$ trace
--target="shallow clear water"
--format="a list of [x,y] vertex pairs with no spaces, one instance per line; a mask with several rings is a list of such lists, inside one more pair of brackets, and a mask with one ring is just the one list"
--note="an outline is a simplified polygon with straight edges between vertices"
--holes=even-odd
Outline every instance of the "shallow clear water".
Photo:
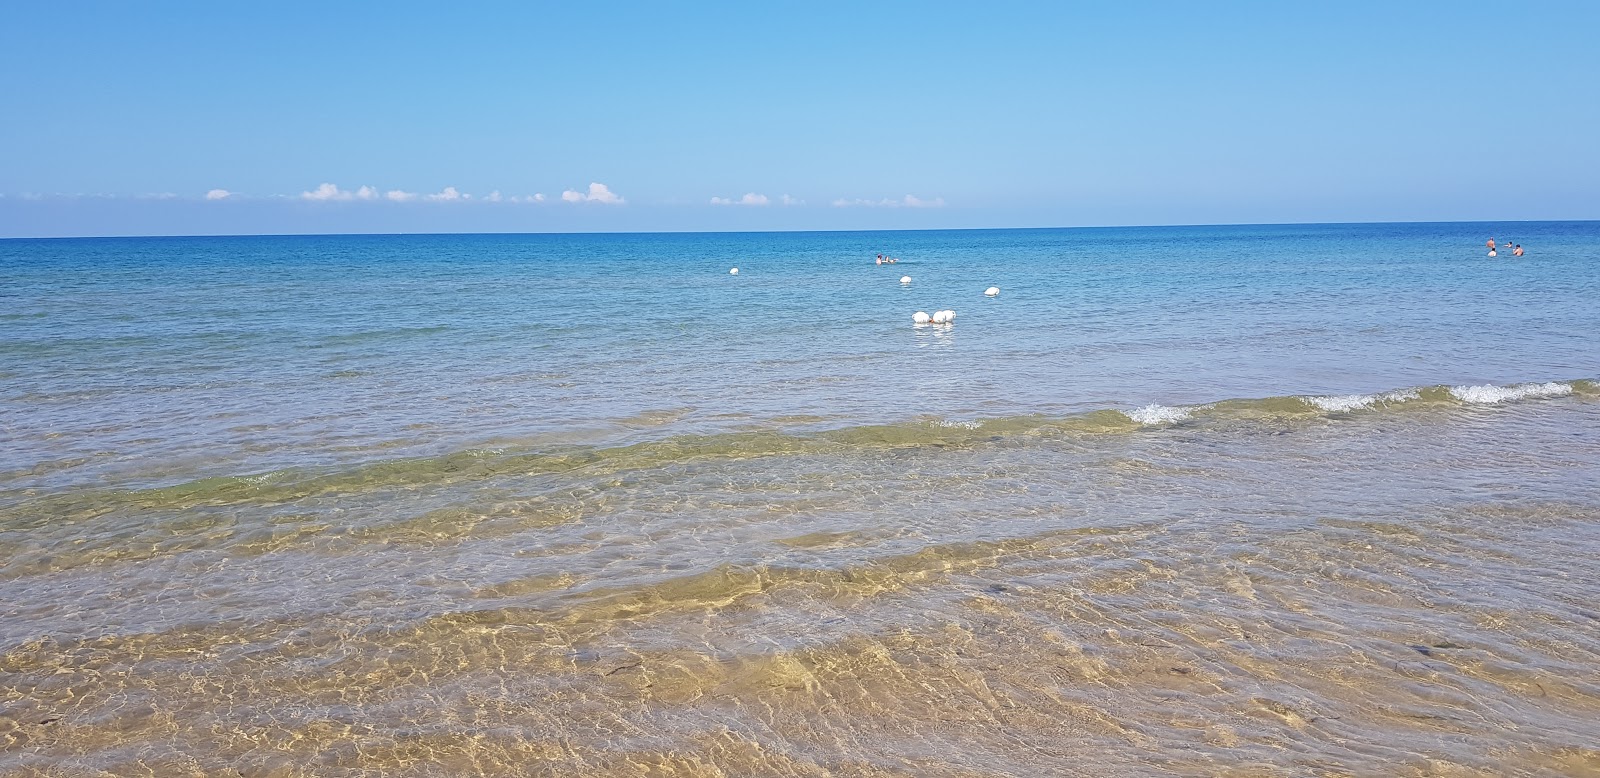
[[[1536,223],[718,235],[309,237],[0,241],[0,774],[94,774],[1024,775],[1583,774],[1600,770],[1600,440],[1600,223]],[[1483,258],[1487,235],[1527,245],[1527,258]],[[913,327],[911,312],[956,309],[955,325]]]

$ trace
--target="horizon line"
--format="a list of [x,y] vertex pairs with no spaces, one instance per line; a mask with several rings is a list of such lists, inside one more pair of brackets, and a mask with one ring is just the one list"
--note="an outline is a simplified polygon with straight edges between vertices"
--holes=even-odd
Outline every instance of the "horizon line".
[[401,237],[559,235],[606,235],[775,234],[913,232],[1057,230],[1144,229],[1215,227],[1320,226],[1422,224],[1515,224],[1600,222],[1600,219],[1510,219],[1506,220],[1433,220],[1415,221],[1393,220],[1316,222],[1248,222],[1094,225],[1011,227],[963,227],[874,229],[712,230],[624,230],[602,231],[518,231],[409,232],[206,233],[155,235],[80,235],[0,236],[0,241],[59,240],[173,239],[184,238],[329,237]]

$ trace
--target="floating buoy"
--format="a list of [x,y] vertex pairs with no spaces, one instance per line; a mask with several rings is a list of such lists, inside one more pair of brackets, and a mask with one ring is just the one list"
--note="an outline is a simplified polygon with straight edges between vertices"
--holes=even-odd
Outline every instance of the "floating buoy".
[[910,276],[904,276],[900,278],[900,283],[904,285],[911,283],[912,279]]
[[739,268],[735,267],[729,270],[730,275],[737,275],[739,272]]
[[1000,291],[998,287],[992,286],[985,290],[984,294],[987,296],[993,297],[998,295]]
[[951,324],[956,313],[952,310],[942,310],[934,313],[930,319],[931,323],[938,324]]
[[914,324],[926,324],[930,322],[930,315],[922,311],[918,311],[912,315]]

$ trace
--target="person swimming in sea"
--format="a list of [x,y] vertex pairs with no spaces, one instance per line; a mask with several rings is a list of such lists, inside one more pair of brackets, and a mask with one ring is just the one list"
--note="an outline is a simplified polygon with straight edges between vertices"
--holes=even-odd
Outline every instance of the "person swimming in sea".
[[1487,247],[1492,254],[1496,249],[1496,242],[1494,238],[1490,237],[1486,243]]
[[1523,249],[1520,244],[1516,244],[1513,250],[1513,256],[1517,257],[1521,257],[1524,253]]

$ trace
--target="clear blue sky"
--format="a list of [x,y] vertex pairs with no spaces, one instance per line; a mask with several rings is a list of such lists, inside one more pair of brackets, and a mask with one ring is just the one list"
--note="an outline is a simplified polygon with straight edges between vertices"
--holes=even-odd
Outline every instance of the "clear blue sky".
[[447,10],[442,3],[64,3],[8,3],[0,35],[0,236],[318,232],[823,229],[1401,220],[1597,219],[1600,210],[1600,3],[1496,3],[803,3],[471,3]]

